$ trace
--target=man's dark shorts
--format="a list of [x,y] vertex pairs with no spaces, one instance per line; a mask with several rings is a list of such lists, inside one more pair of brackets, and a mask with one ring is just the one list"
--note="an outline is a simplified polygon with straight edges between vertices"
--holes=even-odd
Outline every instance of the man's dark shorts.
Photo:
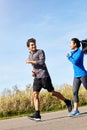
[[41,78],[39,79],[35,78],[34,80],[33,87],[33,91],[40,92],[40,91],[42,88],[47,89],[48,92],[52,92],[54,89],[54,88],[51,81],[50,77],[44,77],[46,78]]

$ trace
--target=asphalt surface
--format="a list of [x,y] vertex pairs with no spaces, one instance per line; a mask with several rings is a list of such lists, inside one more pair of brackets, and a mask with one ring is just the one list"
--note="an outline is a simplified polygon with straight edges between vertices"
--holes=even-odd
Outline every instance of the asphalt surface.
[[14,118],[12,119],[0,120],[0,130],[87,130],[87,106],[83,107],[80,107],[79,109],[81,113],[80,115],[73,117],[69,117],[67,116],[68,114],[67,110],[60,111],[54,112],[49,113],[41,114],[42,118],[42,120],[38,122],[39,121],[34,121],[29,119],[26,117]]

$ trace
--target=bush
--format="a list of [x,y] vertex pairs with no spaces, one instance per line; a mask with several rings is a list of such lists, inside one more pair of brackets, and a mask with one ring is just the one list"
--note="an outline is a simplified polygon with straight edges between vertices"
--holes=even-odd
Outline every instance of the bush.
[[[9,91],[6,91],[7,93],[3,93],[5,94],[1,97],[0,98],[0,118],[4,117],[8,117],[20,115],[25,114],[30,114],[34,112],[34,108],[32,96],[32,88],[31,86],[27,86],[25,91],[20,91],[16,86],[13,92]],[[46,91],[41,91],[40,96],[40,106],[41,112],[55,111],[57,110],[64,109],[66,108],[66,104],[62,101],[58,99],[57,98],[52,96]],[[67,98],[71,99],[71,100],[73,99],[72,90],[72,86],[65,84],[61,87],[62,88],[55,90],[61,93]],[[80,100],[79,104],[80,106],[85,105],[87,105],[87,92],[82,86],[79,92],[79,100]],[[9,93],[7,92],[11,92]]]

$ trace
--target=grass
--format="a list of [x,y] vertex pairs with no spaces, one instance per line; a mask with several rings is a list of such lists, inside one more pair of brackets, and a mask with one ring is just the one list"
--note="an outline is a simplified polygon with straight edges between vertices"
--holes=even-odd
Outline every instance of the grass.
[[[16,117],[28,115],[34,112],[34,108],[32,94],[32,88],[31,86],[27,86],[25,91],[20,91],[17,87],[17,85],[12,93],[11,90],[6,91],[2,97],[0,97],[0,119],[4,119]],[[41,112],[44,112],[57,111],[61,109],[61,110],[66,109],[66,107],[65,103],[55,97],[53,97],[46,91],[41,91],[40,96],[40,108]],[[61,87],[62,88],[55,90],[61,92],[65,97],[71,99],[71,100],[73,99],[72,90],[72,86],[66,84]],[[79,102],[80,100],[79,104],[80,106],[87,105],[87,91],[82,87],[81,86],[79,93]]]

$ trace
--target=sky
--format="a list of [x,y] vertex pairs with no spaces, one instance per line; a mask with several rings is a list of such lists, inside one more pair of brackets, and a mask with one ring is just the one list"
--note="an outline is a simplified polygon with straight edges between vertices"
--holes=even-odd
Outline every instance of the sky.
[[[74,1],[68,0],[15,0],[0,0],[0,92],[1,94],[4,89],[11,89],[13,86],[17,85],[20,90],[24,90],[26,86],[26,85],[31,84],[32,86],[33,80],[33,79],[31,75],[32,67],[31,65],[27,64],[25,62],[28,57],[29,53],[28,48],[27,50],[26,44],[27,40],[32,37],[36,39],[37,43],[37,48],[39,49],[43,49],[45,52],[46,58],[46,62],[52,81],[52,82],[55,87],[59,87],[64,84],[68,84],[72,85],[73,79],[73,69],[72,65],[68,60],[66,57],[66,53],[71,51],[70,50],[69,46],[70,42],[70,38],[76,37],[80,40],[86,39],[87,37],[87,0],[72,0]],[[87,68],[87,57],[85,54],[84,61],[85,68]]]

